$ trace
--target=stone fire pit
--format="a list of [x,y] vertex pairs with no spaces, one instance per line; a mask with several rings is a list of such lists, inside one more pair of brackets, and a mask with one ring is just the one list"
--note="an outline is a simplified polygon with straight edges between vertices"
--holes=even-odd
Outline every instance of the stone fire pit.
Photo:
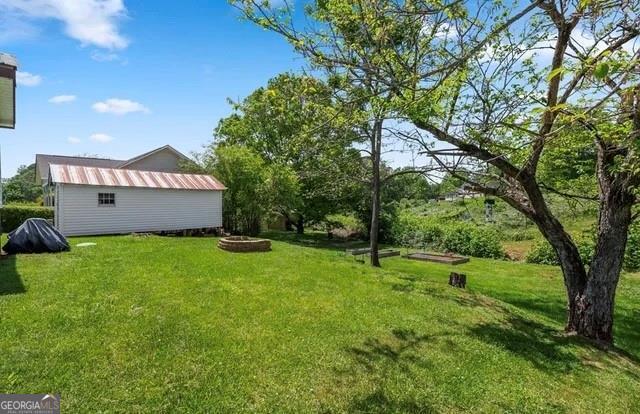
[[218,247],[224,250],[232,252],[266,252],[271,250],[271,241],[266,239],[258,239],[245,236],[229,236],[219,240]]

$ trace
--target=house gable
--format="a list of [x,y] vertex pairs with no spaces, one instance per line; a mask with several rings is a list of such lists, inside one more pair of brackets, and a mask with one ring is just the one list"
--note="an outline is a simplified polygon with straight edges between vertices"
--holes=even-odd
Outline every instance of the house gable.
[[164,146],[129,160],[120,165],[119,168],[146,171],[151,171],[175,173],[181,171],[181,165],[185,162],[190,162],[190,159],[169,145]]

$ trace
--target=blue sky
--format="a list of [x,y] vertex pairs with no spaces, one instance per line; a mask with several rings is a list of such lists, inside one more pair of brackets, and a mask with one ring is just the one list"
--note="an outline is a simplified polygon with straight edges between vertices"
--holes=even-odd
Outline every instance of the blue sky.
[[0,0],[0,51],[13,54],[18,58],[21,72],[17,93],[17,124],[15,130],[0,130],[3,177],[12,176],[19,165],[33,163],[35,152],[71,155],[88,154],[125,159],[168,143],[186,154],[212,140],[212,130],[219,119],[231,112],[226,98],[240,99],[282,71],[297,71],[305,64],[280,37],[239,19],[239,13],[223,0],[163,1],[123,0]]

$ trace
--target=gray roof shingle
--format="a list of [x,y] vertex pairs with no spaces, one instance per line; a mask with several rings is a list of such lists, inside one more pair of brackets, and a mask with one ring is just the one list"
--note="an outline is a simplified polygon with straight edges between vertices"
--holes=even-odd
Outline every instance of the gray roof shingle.
[[65,156],[42,154],[36,154],[36,163],[37,173],[41,180],[46,181],[48,178],[50,164],[60,164],[104,168],[117,168],[127,161],[125,160],[119,160],[85,157],[69,156]]

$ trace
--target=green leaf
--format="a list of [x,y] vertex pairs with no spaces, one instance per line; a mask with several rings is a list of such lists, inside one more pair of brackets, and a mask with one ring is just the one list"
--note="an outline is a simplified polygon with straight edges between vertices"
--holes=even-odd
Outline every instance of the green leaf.
[[604,62],[597,65],[593,73],[596,79],[603,79],[608,75],[609,71],[609,64],[605,62]]
[[564,71],[564,69],[563,67],[559,67],[551,71],[547,77],[547,78],[549,81],[558,76]]

